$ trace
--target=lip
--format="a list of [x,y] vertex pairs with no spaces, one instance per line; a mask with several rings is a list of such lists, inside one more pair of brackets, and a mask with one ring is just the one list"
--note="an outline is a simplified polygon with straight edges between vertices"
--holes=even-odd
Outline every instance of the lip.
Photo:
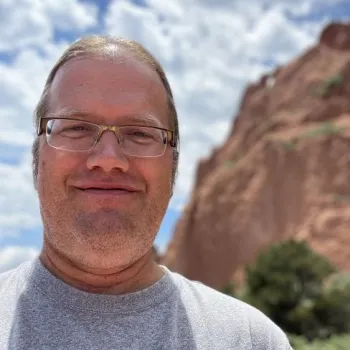
[[123,193],[130,192],[128,193],[134,192],[138,192],[141,190],[135,186],[131,184],[119,182],[86,182],[82,183],[76,184],[73,186],[80,190],[86,192],[96,193],[100,192],[105,193],[110,192]]
[[119,199],[123,197],[124,198],[127,196],[131,196],[138,192],[134,191],[130,191],[121,189],[104,189],[92,188],[89,188],[85,189],[78,189],[82,194],[96,198],[112,198],[116,199],[119,198]]
[[120,181],[120,182],[115,181],[115,182],[94,181],[84,182],[76,183],[75,182],[73,186],[82,197],[89,201],[98,202],[102,202],[109,205],[116,205],[116,203],[123,203],[130,200],[142,192],[142,189],[131,183],[124,182]]

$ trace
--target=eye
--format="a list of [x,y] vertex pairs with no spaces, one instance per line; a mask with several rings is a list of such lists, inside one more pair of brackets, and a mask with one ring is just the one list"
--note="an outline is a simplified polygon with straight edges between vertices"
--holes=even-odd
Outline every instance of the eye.
[[71,126],[70,129],[76,131],[82,131],[87,130],[86,126],[84,125],[74,125],[76,126]]
[[158,134],[151,128],[125,128],[123,131],[124,136],[128,138],[145,139],[152,139],[156,138],[156,134]]
[[146,137],[144,138],[151,137],[153,136],[148,133],[144,131],[138,130],[134,130],[136,131],[132,131],[131,133],[133,136],[142,137]]
[[60,131],[60,133],[71,133],[69,132],[75,133],[73,132],[79,133],[83,133],[91,131],[91,127],[88,126],[84,124],[77,124],[75,125],[62,125],[62,127]]
[[96,127],[92,124],[79,121],[67,120],[56,120],[49,125],[48,132],[49,134],[56,135],[63,137],[76,138],[82,137],[86,137],[94,135],[96,131]]

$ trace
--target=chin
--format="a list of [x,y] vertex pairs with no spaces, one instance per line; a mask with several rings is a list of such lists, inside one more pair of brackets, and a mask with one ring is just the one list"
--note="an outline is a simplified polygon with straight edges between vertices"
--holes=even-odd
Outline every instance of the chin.
[[101,242],[90,242],[83,247],[79,246],[79,253],[75,252],[74,260],[75,260],[82,265],[92,269],[101,269],[113,272],[117,268],[121,270],[131,265],[146,255],[150,249],[143,241],[138,240],[137,242],[108,242],[101,244]]
[[108,255],[120,255],[127,254],[132,255],[145,254],[144,250],[146,249],[148,245],[152,246],[155,238],[150,236],[150,230],[138,227],[140,222],[134,219],[127,217],[118,217],[116,220],[115,215],[112,220],[107,220],[104,216],[103,218],[94,216],[94,220],[85,220],[77,225],[76,236],[77,249],[82,246],[91,251],[94,251],[103,258]]
[[101,209],[92,213],[80,213],[75,216],[75,224],[77,231],[81,232],[83,236],[99,237],[100,236],[109,237],[129,235],[133,235],[132,233],[137,231],[136,223],[136,219],[133,215],[122,213],[118,210],[112,209]]

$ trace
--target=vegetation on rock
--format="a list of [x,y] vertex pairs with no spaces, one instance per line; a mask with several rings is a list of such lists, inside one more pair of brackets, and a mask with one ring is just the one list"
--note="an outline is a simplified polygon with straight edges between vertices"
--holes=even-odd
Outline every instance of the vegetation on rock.
[[335,75],[330,77],[326,79],[319,85],[315,88],[314,87],[313,93],[314,95],[322,97],[326,97],[330,96],[331,93],[333,88],[339,86],[343,83],[345,77],[341,74],[337,74]]
[[[262,311],[294,339],[296,349],[345,349],[342,344],[346,344],[350,349],[350,339],[344,336],[350,332],[350,273],[339,273],[329,262],[326,258],[312,251],[305,241],[288,240],[271,246],[268,250],[259,255],[255,263],[245,268],[246,278],[244,286],[241,290],[236,292],[233,287],[232,283],[223,291],[254,306]],[[336,335],[345,335],[342,337],[333,337]]]

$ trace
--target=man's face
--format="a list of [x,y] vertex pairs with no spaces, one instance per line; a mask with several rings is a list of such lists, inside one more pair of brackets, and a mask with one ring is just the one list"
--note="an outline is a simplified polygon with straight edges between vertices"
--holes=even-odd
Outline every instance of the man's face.
[[[86,152],[71,152],[54,149],[48,145],[44,136],[40,139],[38,175],[38,191],[44,228],[45,241],[68,258],[87,266],[111,267],[128,265],[142,256],[151,248],[155,237],[171,196],[172,160],[172,148],[168,145],[163,156],[152,158],[141,158],[125,156],[113,132],[106,131],[93,150]],[[60,113],[67,108],[84,112],[76,118],[104,125],[121,125],[135,124],[134,118],[146,115],[150,116],[137,124],[170,128],[168,105],[166,93],[157,74],[148,66],[135,60],[111,60],[86,57],[82,59],[73,59],[60,68],[51,86],[49,108],[49,113]],[[84,190],[80,188],[93,184],[105,184],[132,188],[133,192],[113,190]]]

